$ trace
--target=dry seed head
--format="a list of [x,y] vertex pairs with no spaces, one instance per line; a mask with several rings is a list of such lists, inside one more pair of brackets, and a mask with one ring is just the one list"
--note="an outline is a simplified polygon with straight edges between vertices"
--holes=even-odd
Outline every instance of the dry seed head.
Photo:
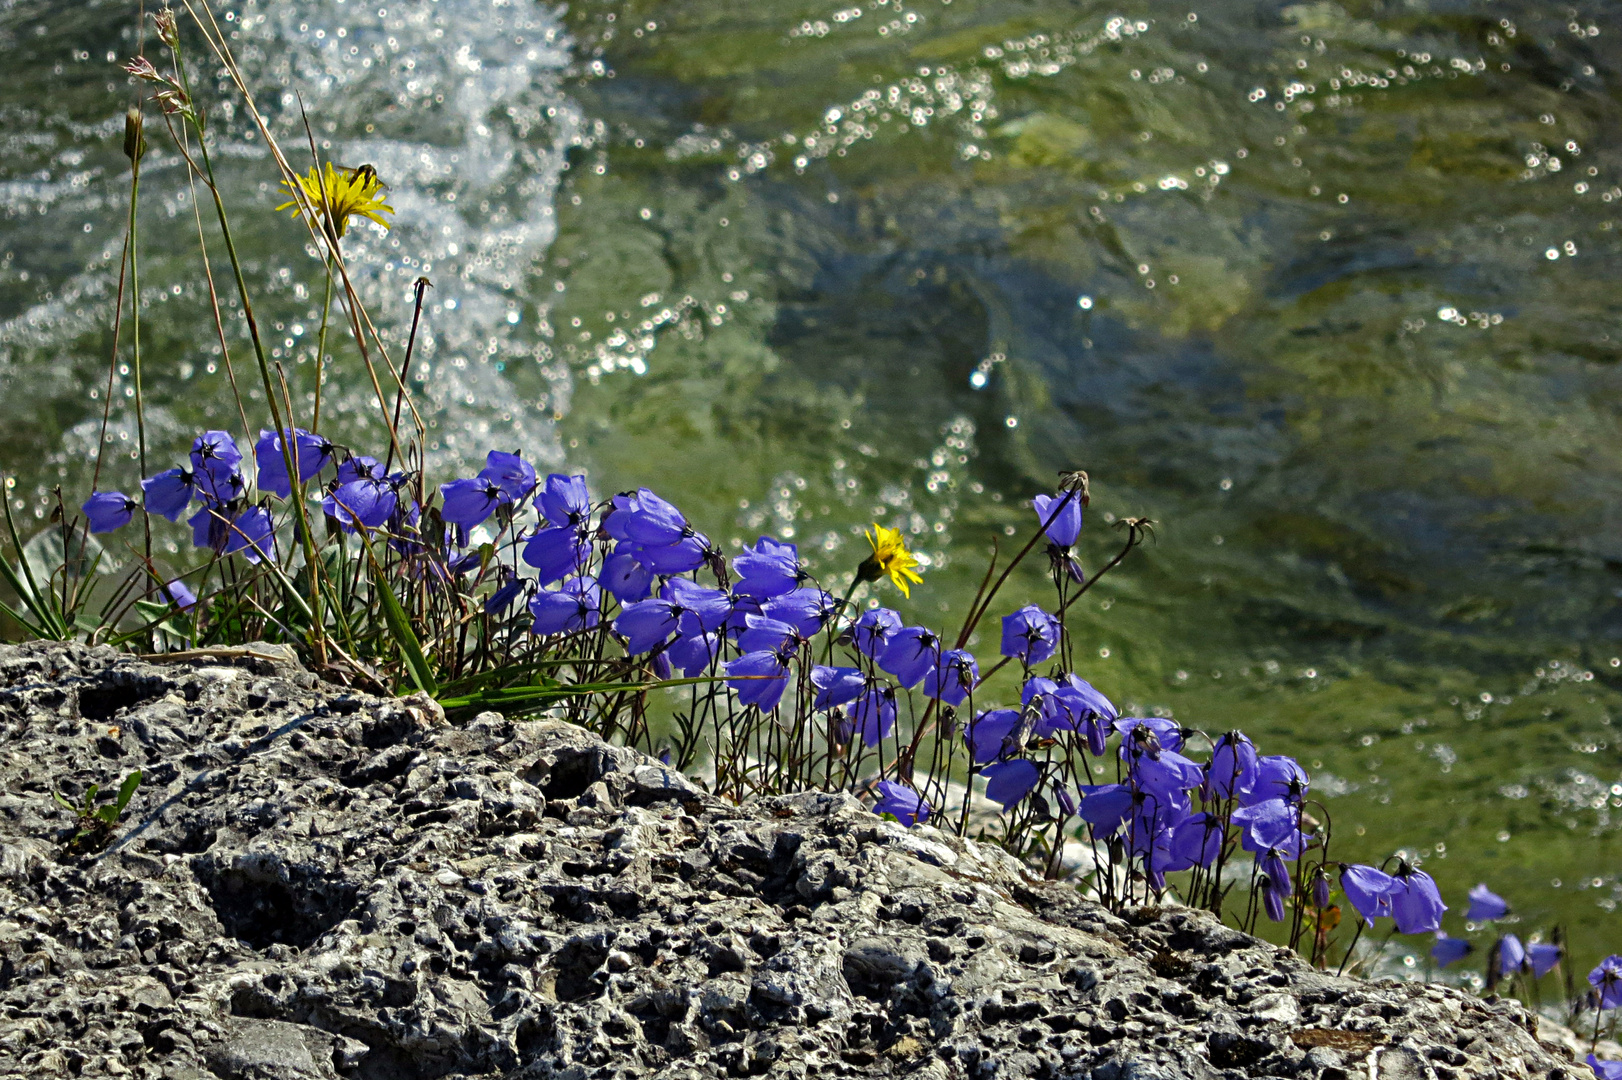
[[154,15],[154,19],[157,35],[164,44],[172,49],[178,48],[178,30],[175,15],[172,9],[166,6]]
[[138,162],[145,153],[147,146],[143,131],[144,125],[143,115],[139,107],[131,106],[126,113],[123,152],[132,162]]

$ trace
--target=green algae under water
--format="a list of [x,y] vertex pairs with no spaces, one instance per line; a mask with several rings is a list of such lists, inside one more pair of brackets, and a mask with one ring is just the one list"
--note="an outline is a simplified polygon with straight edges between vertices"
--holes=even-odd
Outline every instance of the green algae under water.
[[[1521,913],[1520,934],[1566,926],[1580,971],[1622,944],[1622,752],[1614,719],[1622,702],[1618,270],[1622,185],[1622,19],[1615,4],[1433,3],[1190,6],[954,0],[577,3],[565,12],[492,0],[359,3],[248,4],[240,21],[245,62],[290,132],[299,88],[339,161],[376,163],[401,211],[394,232],[355,240],[380,320],[401,338],[410,279],[435,279],[419,381],[446,468],[493,444],[589,472],[598,491],[652,485],[727,547],[767,531],[794,539],[825,574],[853,568],[872,519],[907,528],[932,564],[909,602],[884,592],[909,619],[956,626],[990,549],[1034,522],[1026,501],[1071,467],[1090,471],[1095,495],[1081,547],[1089,569],[1112,553],[1120,516],[1155,518],[1158,539],[1095,588],[1072,616],[1084,674],[1129,712],[1157,712],[1211,732],[1242,727],[1266,752],[1298,755],[1330,808],[1339,857],[1377,862],[1399,849],[1439,880],[1460,934],[1465,889],[1484,879]],[[31,487],[88,484],[125,188],[116,126],[130,92],[105,59],[132,51],[133,5],[16,4],[0,16],[14,77],[1,89],[0,366],[1,463]],[[229,426],[233,410],[208,327],[183,173],[156,157],[143,217],[149,381],[164,464],[205,420]],[[308,385],[319,279],[294,232],[268,214],[270,168],[230,115],[220,116],[235,213],[296,386]],[[377,441],[352,353],[339,346],[332,381],[337,426],[362,446]],[[1048,596],[1037,566],[1016,577],[997,613]]]

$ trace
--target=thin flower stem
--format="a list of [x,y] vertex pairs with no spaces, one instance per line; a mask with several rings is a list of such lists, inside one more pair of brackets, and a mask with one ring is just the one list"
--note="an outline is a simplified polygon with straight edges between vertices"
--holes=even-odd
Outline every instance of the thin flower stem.
[[332,301],[334,277],[331,256],[324,260],[325,284],[321,323],[318,334],[317,348],[314,367],[314,400],[311,432],[316,434],[320,431],[323,390],[325,379],[326,351]]

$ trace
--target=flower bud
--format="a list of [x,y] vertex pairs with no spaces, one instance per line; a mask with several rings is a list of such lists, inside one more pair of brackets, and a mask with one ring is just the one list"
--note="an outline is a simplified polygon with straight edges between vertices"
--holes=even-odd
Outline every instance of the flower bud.
[[123,153],[135,164],[146,153],[147,145],[143,131],[144,123],[142,111],[137,107],[133,106],[126,111]]

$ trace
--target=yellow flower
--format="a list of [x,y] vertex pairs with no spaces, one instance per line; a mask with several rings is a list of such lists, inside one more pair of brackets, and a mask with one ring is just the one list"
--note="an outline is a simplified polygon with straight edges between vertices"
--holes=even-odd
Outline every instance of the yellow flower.
[[[379,211],[395,214],[394,209],[383,201],[382,193],[386,187],[378,178],[375,170],[369,165],[338,171],[330,161],[325,164],[324,176],[313,166],[307,175],[297,178],[307,202],[330,224],[339,238],[345,234],[350,219],[357,216],[367,218],[387,228],[390,224],[380,216]],[[276,207],[277,211],[291,208],[294,216],[301,216],[303,208],[295,198]],[[288,181],[283,180],[282,185],[290,194],[293,190]]]
[[910,598],[909,580],[914,583],[921,583],[923,578],[913,570],[921,564],[907,548],[900,530],[886,528],[876,523],[866,535],[873,550],[871,555],[858,567],[857,581],[873,581],[887,574],[903,595]]

